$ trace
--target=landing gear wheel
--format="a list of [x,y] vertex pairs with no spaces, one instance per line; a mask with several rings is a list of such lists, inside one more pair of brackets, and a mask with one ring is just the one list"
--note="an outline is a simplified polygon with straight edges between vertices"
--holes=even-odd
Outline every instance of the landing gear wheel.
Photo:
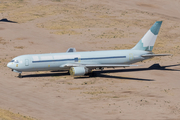
[[19,78],[23,78],[20,72],[18,76]]

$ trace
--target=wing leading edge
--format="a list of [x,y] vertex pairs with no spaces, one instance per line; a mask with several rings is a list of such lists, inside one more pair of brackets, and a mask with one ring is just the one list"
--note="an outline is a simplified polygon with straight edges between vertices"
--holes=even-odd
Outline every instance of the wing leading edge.
[[78,63],[75,63],[71,64],[66,64],[59,66],[62,67],[83,67],[92,68],[105,67],[126,67],[137,66],[139,65],[135,65],[123,64],[82,64]]

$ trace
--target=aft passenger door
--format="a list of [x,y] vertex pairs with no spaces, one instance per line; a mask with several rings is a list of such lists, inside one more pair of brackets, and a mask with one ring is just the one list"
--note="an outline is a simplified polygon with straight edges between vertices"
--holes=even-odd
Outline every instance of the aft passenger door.
[[129,59],[130,61],[134,59],[133,54],[131,52],[129,55]]

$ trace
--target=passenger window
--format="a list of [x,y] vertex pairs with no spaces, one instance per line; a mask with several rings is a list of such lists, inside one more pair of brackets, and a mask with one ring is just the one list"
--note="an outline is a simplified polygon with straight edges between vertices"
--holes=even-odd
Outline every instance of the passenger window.
[[14,60],[9,61],[12,62],[14,62]]

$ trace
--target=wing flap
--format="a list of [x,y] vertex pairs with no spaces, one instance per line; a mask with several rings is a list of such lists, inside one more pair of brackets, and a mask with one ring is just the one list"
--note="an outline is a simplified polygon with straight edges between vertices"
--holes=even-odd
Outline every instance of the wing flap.
[[91,65],[86,65],[86,67],[126,67],[137,66],[139,65],[135,65],[121,64],[89,64]]

